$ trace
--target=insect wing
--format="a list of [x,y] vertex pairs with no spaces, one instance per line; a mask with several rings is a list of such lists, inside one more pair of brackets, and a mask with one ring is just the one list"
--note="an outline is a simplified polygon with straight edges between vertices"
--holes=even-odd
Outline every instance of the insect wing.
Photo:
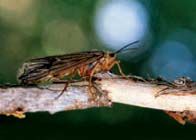
[[44,78],[45,77],[50,73],[53,73],[58,75],[59,72],[64,71],[68,71],[72,69],[76,69],[82,67],[80,66],[91,64],[102,58],[104,56],[104,52],[100,51],[88,51],[90,52],[72,53],[74,54],[59,55],[46,57],[33,59],[30,60],[25,62],[20,70],[19,69],[18,79],[20,83],[32,83],[35,81],[37,81]]

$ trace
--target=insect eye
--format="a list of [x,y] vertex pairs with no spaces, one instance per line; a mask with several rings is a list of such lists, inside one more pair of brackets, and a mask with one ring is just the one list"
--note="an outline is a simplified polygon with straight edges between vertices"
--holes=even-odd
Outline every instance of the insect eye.
[[114,53],[110,53],[109,55],[110,57],[114,57],[116,55]]

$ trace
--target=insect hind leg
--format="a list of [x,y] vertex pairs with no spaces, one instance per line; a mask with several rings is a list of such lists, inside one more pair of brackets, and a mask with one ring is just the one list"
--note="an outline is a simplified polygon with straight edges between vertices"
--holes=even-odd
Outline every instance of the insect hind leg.
[[76,82],[80,82],[83,80],[70,80],[64,81],[66,80],[59,80],[61,81],[56,81],[52,83],[60,84],[64,84],[64,86],[63,90],[61,90],[60,94],[56,97],[55,98],[55,99],[59,99],[64,93],[67,89],[68,86],[70,86],[68,85]]
[[67,89],[68,86],[70,82],[67,81],[63,83],[65,84],[63,89],[57,97],[55,97],[55,100],[59,99],[64,93]]
[[64,86],[62,90],[56,90],[48,88],[46,88],[46,89],[54,91],[61,91],[59,95],[56,97],[55,96],[55,101],[57,98],[58,100],[60,96],[61,97],[65,91],[66,91],[68,86],[70,82],[70,80],[63,80],[55,78],[55,80],[54,78],[51,84],[64,84]]

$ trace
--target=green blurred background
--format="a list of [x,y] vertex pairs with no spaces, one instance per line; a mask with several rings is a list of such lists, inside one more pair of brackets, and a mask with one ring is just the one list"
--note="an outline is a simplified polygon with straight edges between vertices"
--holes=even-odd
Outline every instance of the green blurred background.
[[[16,78],[17,70],[26,59],[51,55],[60,54],[90,50],[108,50],[113,51],[132,41],[139,40],[141,42],[133,47],[138,47],[137,51],[128,51],[118,56],[122,64],[122,67],[126,74],[133,74],[146,77],[154,77],[161,76],[166,79],[173,80],[181,76],[188,76],[196,81],[196,47],[196,1],[192,0],[106,0],[23,0],[0,0],[0,84],[17,83]],[[82,139],[89,138],[93,139],[112,138],[116,138],[121,139],[126,137],[132,139],[193,139],[195,136],[196,126],[191,124],[182,126],[170,118],[161,111],[118,104],[114,104],[112,108],[98,108],[75,111],[61,112],[51,116],[47,113],[37,113],[27,114],[27,118],[21,120],[11,117],[0,116],[0,139],[52,139],[80,138]]]

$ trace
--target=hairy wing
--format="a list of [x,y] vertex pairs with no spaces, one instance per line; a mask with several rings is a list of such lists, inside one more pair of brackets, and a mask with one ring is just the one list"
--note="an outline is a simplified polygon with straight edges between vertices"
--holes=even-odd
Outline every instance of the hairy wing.
[[32,59],[28,61],[25,62],[19,72],[18,77],[19,82],[27,84],[30,83],[34,83],[34,81],[36,81],[45,77],[51,72],[53,73],[57,73],[64,70],[64,71],[69,70],[74,68],[75,69],[83,65],[91,64],[92,63],[102,58],[104,54],[104,52],[100,51],[91,51],[89,52],[83,52],[70,54],[62,55],[51,56],[47,57]]

